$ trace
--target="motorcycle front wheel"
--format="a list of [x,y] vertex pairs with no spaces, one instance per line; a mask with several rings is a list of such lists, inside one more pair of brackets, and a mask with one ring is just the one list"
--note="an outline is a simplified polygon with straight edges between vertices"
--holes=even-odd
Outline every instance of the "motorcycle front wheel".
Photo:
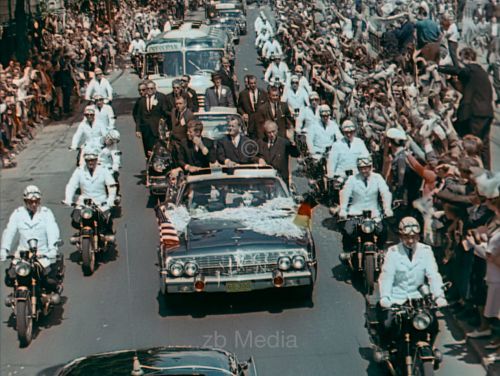
[[434,365],[432,361],[423,361],[421,360],[416,363],[416,366],[414,370],[414,376],[434,376]]
[[82,269],[83,273],[87,276],[92,275],[95,269],[95,251],[93,248],[92,239],[88,237],[82,239],[81,245],[82,265]]
[[369,295],[373,294],[375,282],[375,262],[374,255],[372,254],[367,254],[369,255],[365,255],[365,263],[364,267],[365,267],[364,273],[365,277],[365,290],[367,295]]
[[27,347],[31,343],[33,334],[33,319],[31,309],[31,300],[29,298],[23,301],[16,301],[16,329],[21,347]]

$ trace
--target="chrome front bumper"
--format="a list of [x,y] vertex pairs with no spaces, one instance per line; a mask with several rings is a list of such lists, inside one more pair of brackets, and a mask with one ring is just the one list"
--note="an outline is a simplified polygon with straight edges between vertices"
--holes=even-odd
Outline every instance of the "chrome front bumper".
[[[282,288],[304,286],[312,285],[313,283],[311,270],[307,270],[282,272],[284,279],[284,285],[281,287],[275,287],[273,283],[273,273],[269,272],[249,275],[227,276],[208,276],[204,277],[205,287],[203,292],[241,292],[275,288]],[[195,277],[185,277],[173,278],[168,275],[164,277],[165,289],[167,293],[192,293],[196,292],[194,287]]]

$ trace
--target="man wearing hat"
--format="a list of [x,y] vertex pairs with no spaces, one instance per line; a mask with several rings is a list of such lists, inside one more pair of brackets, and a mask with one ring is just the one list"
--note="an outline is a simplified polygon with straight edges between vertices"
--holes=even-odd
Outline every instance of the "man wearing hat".
[[264,77],[264,81],[269,84],[271,84],[273,78],[277,78],[284,83],[288,81],[289,69],[286,63],[282,59],[280,55],[273,54],[275,55],[271,55],[271,62],[267,68]]
[[84,111],[84,118],[78,126],[77,130],[73,136],[70,148],[72,150],[77,150],[81,146],[88,143],[99,143],[103,140],[107,133],[107,130],[103,124],[95,120],[95,109],[92,105],[86,107]]
[[320,118],[319,110],[320,106],[320,98],[317,92],[314,91],[310,93],[309,98],[310,106],[304,108],[300,111],[295,123],[296,132],[300,132],[307,131],[315,123],[319,122]]
[[98,94],[102,96],[109,101],[107,103],[111,103],[113,96],[113,90],[108,80],[103,77],[103,71],[99,68],[94,69],[94,78],[92,78],[87,87],[85,95],[85,99],[88,101],[91,101],[94,95]]
[[308,95],[305,89],[299,87],[299,79],[296,75],[292,75],[290,79],[290,83],[287,83],[284,90],[282,98],[283,102],[287,103],[290,109],[295,116],[298,116],[299,112],[305,107],[309,106],[309,100]]
[[104,102],[104,97],[99,94],[95,94],[93,98],[94,102],[95,116],[95,121],[101,123],[108,131],[115,128],[115,120],[116,118],[112,107]]
[[230,88],[222,85],[222,79],[219,73],[215,73],[212,75],[212,79],[214,86],[206,90],[205,95],[205,110],[209,112],[211,107],[235,107],[233,99],[233,95]]
[[319,107],[320,122],[315,122],[307,129],[306,140],[309,152],[314,155],[315,154],[323,155],[327,147],[332,146],[335,142],[343,137],[338,125],[331,117],[331,111],[328,105],[324,104]]
[[262,48],[262,53],[261,55],[263,59],[269,60],[272,55],[273,54],[278,55],[282,55],[283,53],[282,47],[275,37],[273,36],[265,42]]
[[299,78],[299,88],[304,88],[308,94],[311,94],[313,90],[312,89],[307,78],[304,75],[304,70],[302,66],[301,65],[297,65],[294,70],[294,74]]
[[335,176],[345,176],[347,171],[351,171],[353,174],[357,174],[357,160],[360,155],[368,155],[369,153],[363,140],[357,137],[355,137],[356,127],[351,120],[345,120],[342,124],[341,128],[343,136],[340,140],[336,141],[333,145],[327,161],[327,177],[332,178]]

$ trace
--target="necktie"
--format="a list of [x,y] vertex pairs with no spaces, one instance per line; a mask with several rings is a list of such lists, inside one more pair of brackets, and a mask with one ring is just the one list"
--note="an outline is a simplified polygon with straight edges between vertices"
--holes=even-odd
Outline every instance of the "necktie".
[[219,102],[221,97],[220,89],[219,87],[217,90],[217,98]]
[[180,119],[181,115],[180,112],[177,112],[176,119],[177,117],[177,125],[180,125]]
[[349,139],[346,139],[346,142],[349,149],[350,147],[350,145],[351,143]]
[[151,109],[151,98],[149,95],[147,98],[147,110],[150,111]]
[[256,105],[255,92],[253,91],[251,91],[251,101],[252,109],[255,113]]
[[278,110],[277,105],[277,103],[273,103],[273,118],[276,119],[277,117]]
[[239,147],[238,146],[238,143],[236,138],[234,138],[233,137],[232,142],[235,148]]
[[413,254],[412,249],[405,247],[403,248],[406,250],[409,260],[412,261]]
[[272,142],[274,141],[269,140],[268,143],[268,149],[271,149],[274,143]]
[[364,179],[364,183],[367,188],[368,186],[368,178],[364,178],[363,181]]

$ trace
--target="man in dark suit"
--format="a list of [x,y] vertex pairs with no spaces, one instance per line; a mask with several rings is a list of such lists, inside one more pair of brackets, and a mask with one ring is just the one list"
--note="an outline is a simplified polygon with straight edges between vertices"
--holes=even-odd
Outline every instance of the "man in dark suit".
[[237,91],[237,78],[232,69],[230,61],[226,56],[221,59],[221,69],[217,72],[221,77],[221,81],[223,86],[229,87],[232,93],[233,97],[233,103],[237,103],[236,93]]
[[258,111],[257,118],[257,131],[256,133],[258,140],[265,137],[263,126],[266,120],[273,120],[278,126],[278,135],[282,137],[286,137],[286,130],[293,126],[294,119],[287,104],[280,101],[280,95],[279,88],[272,86],[269,90],[269,101],[261,106]]
[[201,121],[191,120],[187,126],[187,139],[181,142],[179,150],[179,165],[187,172],[195,172],[201,168],[205,168],[210,167],[210,163],[215,163],[216,159],[214,144],[212,140],[202,137],[203,125]]
[[234,107],[233,95],[229,87],[222,85],[222,79],[220,75],[215,72],[212,76],[212,81],[214,82],[214,86],[206,90],[205,95],[205,110],[209,112],[211,107]]
[[137,111],[136,136],[142,138],[146,158],[148,157],[158,139],[159,133],[158,127],[159,125],[160,119],[166,119],[168,115],[167,112],[167,105],[165,95],[156,91],[156,84],[152,81],[146,81],[146,95],[140,99],[137,105]]
[[277,170],[279,174],[288,186],[290,182],[289,169],[289,157],[298,157],[300,153],[293,140],[293,130],[288,130],[290,140],[284,137],[278,136],[278,125],[274,122],[269,120],[264,123],[265,136],[266,135],[264,139],[259,139],[257,142],[259,149],[257,156],[258,163],[262,165],[270,165]]
[[241,118],[233,117],[229,120],[228,129],[228,136],[217,143],[217,158],[220,163],[225,165],[231,167],[237,164],[254,164],[258,149],[257,143],[242,134],[242,129]]
[[257,87],[257,80],[255,76],[251,75],[248,78],[248,87],[239,93],[238,106],[238,113],[240,113],[248,125],[248,133],[251,138],[256,139],[257,137],[257,114],[261,106],[268,102],[268,96],[265,91]]
[[452,82],[462,94],[462,98],[457,113],[457,119],[454,125],[458,135],[462,137],[467,134],[472,134],[480,138],[483,142],[483,159],[485,168],[490,169],[490,128],[494,117],[494,113],[492,104],[493,98],[492,86],[488,74],[476,61],[476,52],[470,48],[465,48],[460,51],[460,56],[463,63],[463,67],[449,66],[440,66],[438,70],[439,72],[459,77]]
[[167,107],[169,112],[169,116],[167,122],[168,125],[171,126],[170,120],[171,118],[171,114],[175,108],[175,99],[181,96],[185,98],[186,102],[186,106],[193,112],[194,106],[190,97],[184,90],[182,84],[181,80],[174,80],[172,83],[172,92],[166,95]]
[[171,121],[172,127],[170,128],[171,132],[171,137],[179,143],[183,141],[187,140],[187,125],[189,121],[195,119],[192,111],[187,108],[185,98],[182,96],[180,96],[175,99],[175,107],[171,115]]
[[138,112],[139,104],[142,98],[146,96],[147,88],[147,86],[145,82],[141,82],[138,86],[138,91],[140,96],[136,101],[134,104],[133,111],[133,118],[136,125],[136,129],[139,125]]
[[183,75],[181,79],[182,87],[189,98],[192,104],[192,107],[189,107],[189,99],[188,102],[188,108],[190,108],[193,113],[198,112],[199,110],[199,103],[197,94],[195,90],[189,87],[190,80],[191,78],[190,76],[186,74],[187,75]]

